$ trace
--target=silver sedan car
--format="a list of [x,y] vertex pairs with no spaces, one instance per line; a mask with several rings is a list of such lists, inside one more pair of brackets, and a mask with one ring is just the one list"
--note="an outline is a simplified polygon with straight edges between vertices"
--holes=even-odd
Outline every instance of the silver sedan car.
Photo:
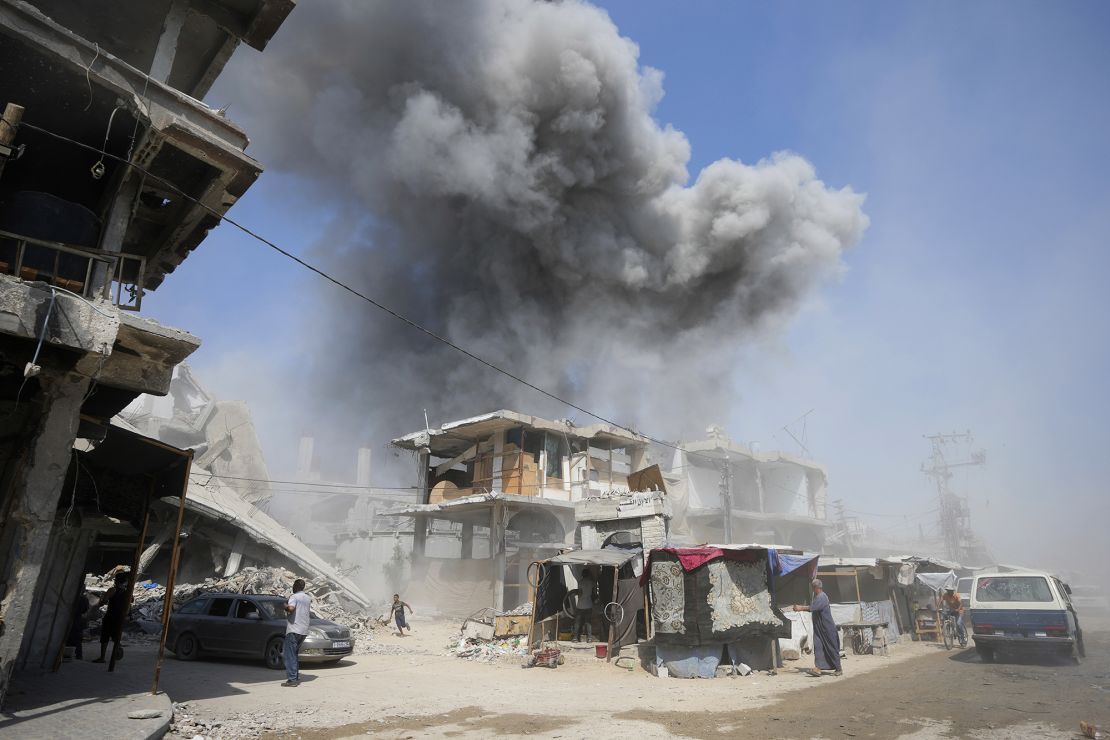
[[[214,655],[261,658],[269,668],[279,669],[284,667],[283,653],[284,635],[287,622],[284,607],[286,599],[280,596],[248,594],[207,593],[188,601],[172,614],[167,639],[167,646],[181,660],[194,660],[203,655]],[[300,663],[335,663],[353,652],[354,642],[348,628],[331,621],[322,619],[312,613],[309,632],[298,652]]]

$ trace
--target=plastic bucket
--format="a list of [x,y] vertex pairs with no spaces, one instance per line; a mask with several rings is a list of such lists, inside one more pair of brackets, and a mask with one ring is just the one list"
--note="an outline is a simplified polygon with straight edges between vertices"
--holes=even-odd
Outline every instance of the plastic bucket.
[[607,644],[596,644],[595,647],[595,653],[596,657],[600,659],[607,657]]

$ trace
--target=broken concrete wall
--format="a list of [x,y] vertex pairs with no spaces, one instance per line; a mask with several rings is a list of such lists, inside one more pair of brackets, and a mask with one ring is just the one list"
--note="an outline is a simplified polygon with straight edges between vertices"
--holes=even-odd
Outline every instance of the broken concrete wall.
[[89,378],[75,374],[44,371],[37,379],[43,390],[40,411],[9,484],[4,491],[2,504],[5,552],[0,553],[0,573],[4,579],[0,604],[0,705],[6,694],[28,624],[34,609],[34,597],[46,556],[60,496],[77,432],[81,405],[89,386]]
[[82,527],[81,516],[77,514],[69,517],[60,514],[55,521],[45,559],[43,563],[16,668],[17,670],[34,669],[52,670],[68,635],[74,603],[84,579],[83,571],[87,553],[95,537],[95,531]]

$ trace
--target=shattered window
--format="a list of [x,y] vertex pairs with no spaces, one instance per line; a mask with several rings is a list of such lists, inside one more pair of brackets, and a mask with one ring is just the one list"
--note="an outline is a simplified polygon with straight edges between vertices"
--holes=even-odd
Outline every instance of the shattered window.
[[982,577],[978,579],[975,596],[977,601],[996,602],[1053,602],[1053,595],[1046,579],[1040,576],[1007,576],[1005,577]]
[[546,433],[545,438],[546,466],[546,475],[549,477],[562,478],[562,460],[569,455],[570,449],[566,435],[560,434]]

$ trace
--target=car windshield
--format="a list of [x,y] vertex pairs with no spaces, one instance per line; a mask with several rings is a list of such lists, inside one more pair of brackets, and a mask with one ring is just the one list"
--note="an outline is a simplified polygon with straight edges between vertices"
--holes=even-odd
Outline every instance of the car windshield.
[[1050,602],[1054,599],[1046,578],[1039,576],[996,576],[994,577],[980,577],[977,582],[976,593],[976,599],[981,602]]

